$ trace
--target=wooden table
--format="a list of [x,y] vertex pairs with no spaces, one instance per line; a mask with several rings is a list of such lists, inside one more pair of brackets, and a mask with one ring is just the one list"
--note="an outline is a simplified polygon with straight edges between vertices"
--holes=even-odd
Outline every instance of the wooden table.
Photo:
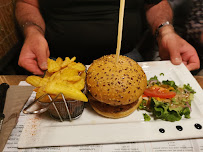
[[194,76],[195,78],[202,88],[203,90],[203,76]]
[[[2,83],[6,83],[10,85],[18,85],[20,81],[26,81],[24,80],[28,77],[25,75],[0,75],[0,84]],[[194,76],[195,78],[202,88],[203,88],[203,76]]]
[[27,77],[27,75],[0,75],[0,85],[2,83],[6,83],[10,85],[18,85],[20,81],[25,81],[25,80]]

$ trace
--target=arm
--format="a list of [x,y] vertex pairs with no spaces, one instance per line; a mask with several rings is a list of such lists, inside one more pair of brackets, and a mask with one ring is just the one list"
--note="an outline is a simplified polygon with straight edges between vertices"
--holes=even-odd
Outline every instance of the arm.
[[[159,26],[160,25],[165,22],[168,21],[171,23],[172,23],[173,13],[171,8],[168,2],[166,1],[168,0],[162,0],[161,2],[156,5],[146,5],[146,14],[147,20],[149,24],[152,29],[153,34],[155,34],[155,31]],[[167,27],[166,31],[167,30],[173,30],[173,28],[171,27]]]
[[[38,0],[17,0],[16,3],[16,7],[15,12],[16,18],[20,27],[23,29],[23,32],[25,36],[31,32],[32,31],[37,30],[43,34],[44,35],[45,28],[45,24],[43,19],[39,10],[39,7]],[[35,25],[29,24],[26,25],[26,23],[33,23],[37,24]]]
[[35,74],[43,74],[43,70],[47,70],[47,65],[46,61],[49,56],[49,50],[47,42],[44,36],[45,27],[45,23],[40,12],[39,7],[38,0],[17,0],[16,3],[15,13],[18,23],[21,28],[24,35],[25,39],[19,58],[18,64],[22,67],[31,72]]
[[[170,59],[173,64],[179,64],[182,62],[186,65],[189,70],[194,70],[199,68],[200,67],[200,63],[196,50],[192,46],[179,36],[176,34],[172,25],[166,25],[167,26],[163,26],[159,31],[159,34],[157,38],[156,38],[158,43],[159,49],[159,54],[162,59]],[[150,5],[146,6],[146,14],[147,20],[152,30],[153,34],[155,34],[156,29],[163,23],[167,21],[168,21],[172,24],[173,14],[172,10],[167,0],[162,0],[161,2],[156,5]]]

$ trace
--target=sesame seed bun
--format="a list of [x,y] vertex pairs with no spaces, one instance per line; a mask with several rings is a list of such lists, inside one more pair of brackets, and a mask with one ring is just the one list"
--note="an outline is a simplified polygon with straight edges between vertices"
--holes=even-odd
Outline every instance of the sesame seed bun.
[[115,58],[115,54],[111,54],[113,55],[107,55],[100,58],[94,61],[89,68],[87,72],[87,87],[92,96],[99,101],[108,104],[115,106],[118,105],[126,105],[135,102],[143,93],[147,85],[147,79],[145,74],[141,67],[138,64],[138,63],[131,59],[125,56],[120,55],[118,63],[114,63],[116,62]]
[[[115,53],[110,55],[106,55],[94,61],[90,66],[87,72],[87,88],[92,97],[89,100],[91,105],[96,112],[104,116],[112,118],[120,118],[128,115],[134,111],[137,107],[138,99],[142,95],[144,91],[147,86],[147,79],[145,74],[142,68],[138,64],[138,63],[128,57],[120,55],[119,58],[118,63],[116,63],[116,57]],[[124,109],[119,111],[118,109]]]

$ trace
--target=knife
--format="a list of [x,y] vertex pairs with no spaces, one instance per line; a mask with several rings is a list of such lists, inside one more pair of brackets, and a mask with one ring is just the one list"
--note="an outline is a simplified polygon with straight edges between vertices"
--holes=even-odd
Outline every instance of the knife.
[[5,102],[7,90],[8,90],[9,86],[7,83],[2,83],[0,86],[0,132],[1,132],[3,121],[5,117],[5,115],[3,113]]

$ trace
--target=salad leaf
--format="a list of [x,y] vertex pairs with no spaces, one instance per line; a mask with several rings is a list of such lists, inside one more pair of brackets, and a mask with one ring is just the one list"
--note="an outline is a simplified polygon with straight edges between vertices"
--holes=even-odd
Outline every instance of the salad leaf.
[[148,81],[148,85],[152,85],[156,84],[159,85],[160,83],[160,82],[157,77],[156,74],[155,76],[150,78]]
[[175,89],[177,89],[177,86],[174,81],[173,81],[165,80],[167,81],[162,81],[163,84],[168,85],[174,88]]
[[194,98],[194,94],[192,92],[189,97],[190,103],[191,105],[191,102]]
[[192,94],[196,93],[192,88],[190,85],[191,84],[186,84],[188,85],[184,84],[183,89],[187,91],[188,92],[192,93]]
[[171,109],[169,103],[165,103],[157,100],[154,98],[152,98],[152,100],[151,105],[153,114],[155,117],[156,118],[161,119],[166,121],[170,121],[172,122],[181,120],[181,119],[184,114],[185,118],[190,118],[190,109],[187,107],[179,107]]
[[185,117],[186,118],[190,118],[190,109],[187,107],[183,109],[183,114]]
[[149,115],[145,113],[143,114],[144,118],[145,121],[150,121],[151,119]]
[[143,99],[138,108],[138,109],[142,110],[146,110],[147,101]]
[[[143,98],[143,100],[139,106],[138,109],[143,110],[145,110],[151,113],[155,119],[161,119],[166,121],[170,121],[172,122],[181,120],[183,116],[186,118],[190,118],[191,108],[191,103],[194,98],[194,94],[196,93],[189,84],[185,84],[181,87],[176,85],[174,81],[167,80],[161,81],[159,81],[156,75],[155,76],[150,78],[148,81],[148,88],[153,87],[159,87],[159,86],[167,89],[176,93],[176,95],[172,98],[164,98],[149,96],[147,98]],[[147,116],[143,114],[143,115],[147,120]],[[164,89],[160,90],[163,91],[163,90]]]

